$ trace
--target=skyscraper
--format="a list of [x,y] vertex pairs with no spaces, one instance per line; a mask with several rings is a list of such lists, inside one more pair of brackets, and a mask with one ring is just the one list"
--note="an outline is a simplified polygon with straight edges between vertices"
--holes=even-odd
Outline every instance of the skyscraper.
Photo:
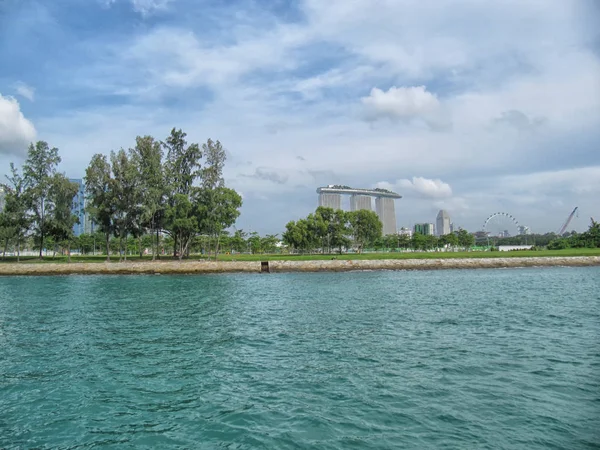
[[79,223],[74,224],[73,229],[74,235],[79,236],[85,232],[85,195],[84,184],[82,179],[69,179],[70,182],[78,185],[78,193],[74,196],[72,206],[72,213],[78,217]]
[[319,206],[333,208],[334,210],[338,210],[342,209],[341,206],[341,195],[337,193],[328,193],[324,192],[319,194]]
[[436,235],[439,236],[446,235],[451,233],[450,221],[450,217],[448,213],[444,210],[439,210],[436,220]]
[[433,235],[434,233],[434,225],[430,223],[420,223],[414,225],[414,232],[423,235]]
[[384,197],[376,197],[375,203],[376,205],[376,212],[379,218],[383,225],[383,236],[394,234],[396,234],[397,230],[396,217],[395,213],[394,198]]
[[353,211],[363,210],[367,210],[372,211],[372,206],[371,197],[366,195],[353,194],[355,195],[351,195],[350,202],[350,210]]

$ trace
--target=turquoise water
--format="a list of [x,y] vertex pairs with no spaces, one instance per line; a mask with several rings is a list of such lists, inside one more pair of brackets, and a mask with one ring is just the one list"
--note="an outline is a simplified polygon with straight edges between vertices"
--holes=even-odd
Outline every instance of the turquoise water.
[[505,449],[600,448],[600,268],[550,268],[501,270],[189,276],[91,276],[0,278],[0,448],[276,448],[359,449],[410,448],[501,448]]

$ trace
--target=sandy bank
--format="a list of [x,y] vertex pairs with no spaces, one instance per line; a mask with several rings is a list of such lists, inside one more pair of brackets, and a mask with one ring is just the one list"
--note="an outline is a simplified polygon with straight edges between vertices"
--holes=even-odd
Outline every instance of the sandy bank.
[[[281,261],[269,261],[269,269],[270,273],[287,272],[311,272],[332,271],[337,272],[355,270],[416,270],[498,268],[558,266],[600,266],[600,256],[579,256],[575,257],[550,257],[435,259],[368,260]],[[0,264],[0,275],[56,275],[79,274],[192,274],[261,272],[261,262],[257,261],[208,262],[204,261],[167,261],[147,262],[97,263],[12,263]]]

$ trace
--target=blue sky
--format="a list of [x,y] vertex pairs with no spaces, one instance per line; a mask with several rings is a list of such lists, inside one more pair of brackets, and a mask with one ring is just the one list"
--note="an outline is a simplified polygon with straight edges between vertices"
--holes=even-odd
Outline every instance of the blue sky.
[[63,159],[61,170],[71,177],[81,177],[93,154],[133,145],[136,134],[165,138],[172,126],[183,128],[194,143],[219,138],[229,152],[225,181],[244,195],[244,206],[237,227],[275,233],[281,232],[286,222],[306,215],[317,206],[316,186],[338,182],[352,186],[392,188],[405,197],[396,203],[399,226],[434,220],[438,208],[448,209],[454,223],[476,231],[491,212],[506,211],[536,232],[555,231],[575,205],[581,210],[573,228],[586,229],[590,216],[600,217],[600,31],[600,6],[595,0],[505,0],[500,2],[412,0],[193,1],[189,0],[2,0],[0,6],[0,172],[6,172],[10,161],[22,163],[28,141],[42,139],[59,148]]

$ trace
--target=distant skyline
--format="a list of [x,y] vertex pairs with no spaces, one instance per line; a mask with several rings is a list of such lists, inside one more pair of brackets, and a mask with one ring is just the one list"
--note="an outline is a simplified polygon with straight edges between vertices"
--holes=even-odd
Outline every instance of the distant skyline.
[[500,2],[388,0],[219,1],[215,0],[5,0],[0,3],[0,176],[8,172],[9,161],[22,164],[29,141],[41,139],[60,149],[62,171],[72,178],[81,178],[93,154],[133,146],[137,135],[151,135],[163,140],[174,126],[185,130],[191,143],[219,139],[227,150],[226,183],[243,195],[244,205],[236,228],[281,234],[287,221],[304,217],[317,207],[315,187],[333,184],[389,189],[403,196],[395,202],[398,227],[434,221],[440,208],[446,210],[455,224],[475,232],[495,210],[510,213],[534,232],[556,231],[576,205],[580,208],[569,229],[586,230],[591,216],[600,218],[600,29],[600,3],[594,0],[508,0]]

